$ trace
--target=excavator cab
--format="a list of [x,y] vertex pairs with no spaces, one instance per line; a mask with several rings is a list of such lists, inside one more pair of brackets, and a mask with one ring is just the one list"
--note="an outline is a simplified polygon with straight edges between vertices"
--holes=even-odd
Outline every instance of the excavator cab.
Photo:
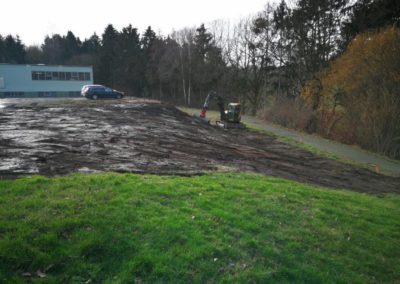
[[229,103],[228,106],[226,113],[226,121],[234,123],[240,123],[241,119],[241,105],[238,103]]

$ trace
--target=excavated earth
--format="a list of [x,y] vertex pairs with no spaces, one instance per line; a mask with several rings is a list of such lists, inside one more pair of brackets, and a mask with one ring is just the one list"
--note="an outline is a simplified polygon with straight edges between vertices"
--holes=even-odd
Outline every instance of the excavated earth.
[[199,121],[171,106],[153,101],[134,99],[93,101],[85,100],[71,100],[43,102],[30,101],[4,105],[0,110],[0,178],[14,178],[27,175],[63,175],[75,172],[90,172],[105,171],[187,175],[218,171],[246,171],[290,179],[311,184],[336,188],[346,188],[361,192],[376,193],[400,192],[400,179],[377,174],[371,171],[317,156],[311,153],[278,141],[273,137],[250,130],[225,130]]

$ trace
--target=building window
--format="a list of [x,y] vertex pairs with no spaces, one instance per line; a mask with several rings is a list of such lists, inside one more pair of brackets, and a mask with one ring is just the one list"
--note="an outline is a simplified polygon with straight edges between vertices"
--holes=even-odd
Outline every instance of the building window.
[[41,97],[56,97],[56,92],[38,92],[38,96]]
[[84,73],[83,72],[79,72],[79,81],[84,81]]
[[37,71],[33,71],[31,72],[32,80],[38,81],[37,80],[56,80],[69,81],[90,81],[92,75],[88,72],[47,72]]
[[4,93],[5,97],[22,97],[24,96],[24,92],[6,92]]

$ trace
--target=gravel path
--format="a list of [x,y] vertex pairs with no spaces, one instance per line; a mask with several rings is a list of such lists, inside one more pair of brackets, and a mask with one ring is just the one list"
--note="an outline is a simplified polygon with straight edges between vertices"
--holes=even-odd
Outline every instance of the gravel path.
[[361,149],[353,146],[343,144],[314,135],[310,135],[305,133],[282,127],[262,120],[254,117],[244,116],[243,121],[250,124],[279,136],[288,137],[298,142],[313,146],[314,147],[319,150],[331,153],[345,160],[349,160],[360,164],[367,165],[370,169],[375,170],[375,164],[380,168],[381,173],[390,175],[400,177],[400,161],[392,160]]

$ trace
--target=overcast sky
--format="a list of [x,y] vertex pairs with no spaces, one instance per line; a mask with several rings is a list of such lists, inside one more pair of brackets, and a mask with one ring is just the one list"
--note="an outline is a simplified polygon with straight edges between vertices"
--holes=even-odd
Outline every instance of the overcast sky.
[[99,0],[5,0],[0,3],[0,34],[4,36],[8,34],[19,35],[23,42],[28,45],[33,44],[41,44],[45,36],[59,33],[64,35],[69,30],[82,39],[87,38],[95,32],[101,35],[107,24],[111,23],[118,29],[131,24],[142,32],[150,24],[154,30],[165,35],[169,34],[173,29],[177,30],[187,26],[192,27],[218,19],[224,19],[233,22],[242,17],[262,10],[268,1],[273,2],[272,0],[164,0],[105,0]]

